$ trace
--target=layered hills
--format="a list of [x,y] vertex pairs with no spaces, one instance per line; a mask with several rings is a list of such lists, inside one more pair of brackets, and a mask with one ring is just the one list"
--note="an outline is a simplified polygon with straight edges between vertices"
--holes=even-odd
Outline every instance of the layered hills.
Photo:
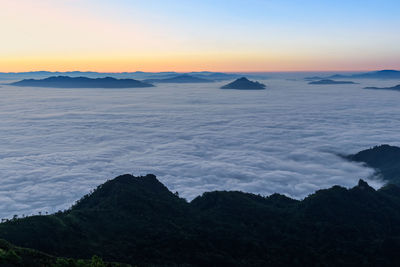
[[175,77],[160,79],[151,79],[143,80],[143,82],[148,83],[207,83],[214,82],[213,80],[197,77],[185,74],[186,75],[173,76]]
[[399,79],[400,77],[400,71],[396,70],[378,70],[380,71],[375,71],[362,73],[348,74],[350,75],[341,74],[337,74],[329,76],[325,78],[322,78],[318,76],[308,77],[305,78],[305,80],[310,80],[331,79],[343,78],[364,79]]
[[332,78],[336,78],[349,77],[362,79],[366,78],[373,79],[399,79],[400,77],[400,71],[396,70],[382,70],[378,71],[375,71],[364,73],[353,74],[348,76],[346,75],[336,75],[332,76]]
[[[55,72],[45,71],[34,71],[30,72],[0,72],[0,80],[12,80],[33,78],[37,79],[41,79],[54,76],[84,77],[93,78],[98,78],[111,77],[121,79],[127,79],[125,78],[141,80],[150,79],[164,79],[171,78],[182,75],[189,75],[194,77],[203,78],[209,80],[215,81],[219,81],[235,79],[243,75],[244,74],[233,73],[229,73],[215,72],[205,71],[182,73],[175,72],[171,71],[157,72],[145,72],[141,71],[129,72],[120,72],[116,73],[110,72],[106,73],[102,72],[80,71]],[[246,74],[254,78],[265,78],[265,75],[255,74]]]

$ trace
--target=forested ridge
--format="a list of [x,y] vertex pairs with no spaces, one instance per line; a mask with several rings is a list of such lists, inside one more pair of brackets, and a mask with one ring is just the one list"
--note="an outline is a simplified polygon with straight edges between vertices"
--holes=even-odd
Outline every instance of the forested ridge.
[[397,183],[396,169],[398,148],[387,146],[380,146],[349,156],[349,159],[364,162],[376,168],[384,176],[390,174],[389,183],[377,191],[362,180],[351,189],[337,186],[317,191],[302,200],[296,200],[277,193],[267,197],[236,191],[221,191],[207,192],[189,202],[170,191],[153,174],[137,177],[128,174],[119,176],[101,185],[78,201],[68,210],[54,214],[15,219],[0,224],[0,238],[8,241],[17,246],[30,248],[59,257],[82,259],[102,259],[107,262],[121,262],[139,266],[391,266],[400,265],[398,254],[400,250],[400,187],[390,181]]

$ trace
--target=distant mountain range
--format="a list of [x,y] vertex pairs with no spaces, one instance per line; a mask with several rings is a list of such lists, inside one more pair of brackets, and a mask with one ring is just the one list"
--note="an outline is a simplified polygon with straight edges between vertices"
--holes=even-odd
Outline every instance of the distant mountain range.
[[363,89],[368,89],[383,90],[396,90],[400,91],[400,84],[392,87],[366,87]]
[[235,81],[221,87],[221,89],[227,89],[246,90],[261,90],[265,89],[266,86],[264,84],[257,82],[251,81],[244,77],[243,77],[236,80]]
[[[152,79],[166,79],[171,78],[182,75],[189,75],[193,77],[201,78],[213,81],[233,80],[242,76],[244,74],[236,73],[208,72],[210,71],[196,72],[181,73],[175,72],[143,72],[139,71],[135,72],[108,73],[92,72],[83,72],[79,71],[61,72],[37,71],[31,72],[18,72],[0,73],[0,80],[8,80],[29,79],[27,78],[36,79],[41,79],[56,76],[82,77],[95,78],[99,78],[110,77],[122,79],[125,78],[141,80]],[[265,75],[259,74],[248,74],[249,77],[256,78],[261,78],[266,79]]]
[[174,77],[163,79],[149,79],[143,80],[143,82],[148,83],[207,83],[214,82],[214,80],[211,80],[197,77],[185,74],[185,75],[174,76]]
[[[195,77],[202,78],[215,81],[220,81],[236,79],[244,74],[232,73],[228,73],[214,72],[210,72],[204,71],[206,72],[191,72],[187,74]],[[249,76],[254,77],[261,77],[265,78],[265,76],[263,75],[258,75],[254,74]]]
[[323,79],[318,81],[313,81],[309,82],[309,84],[320,85],[327,85],[344,84],[357,84],[351,81],[337,81],[329,79]]
[[[27,87],[39,87],[62,88],[130,88],[153,87],[152,83],[210,83],[214,81],[189,75],[179,75],[171,78],[161,79],[149,79],[141,81],[132,79],[118,79],[110,77],[102,78],[73,77],[65,76],[57,76],[41,79],[27,79],[7,84],[12,86]],[[239,79],[220,88],[225,89],[254,90],[265,89],[265,85],[258,82],[251,81],[244,77]]]
[[376,71],[364,73],[351,74],[351,75],[336,74],[331,76],[325,77],[314,76],[312,77],[306,77],[305,80],[313,80],[330,79],[347,78],[368,79],[400,79],[400,71],[394,70],[379,70],[381,71]]
[[103,78],[72,77],[64,76],[56,76],[43,79],[27,79],[9,84],[9,85],[23,87],[40,87],[63,88],[134,88],[149,87],[153,87],[153,85],[136,80],[132,79],[117,79],[109,77]]
[[28,79],[28,78],[37,79],[41,79],[50,77],[55,76],[83,77],[94,78],[103,78],[107,77],[120,78],[129,78],[136,79],[140,80],[155,77],[170,77],[179,74],[175,72],[139,72],[141,71],[133,72],[109,73],[94,72],[88,71],[87,72],[83,71],[73,71],[61,72],[39,71],[33,71],[31,72],[4,72],[0,73],[0,79],[5,80]]

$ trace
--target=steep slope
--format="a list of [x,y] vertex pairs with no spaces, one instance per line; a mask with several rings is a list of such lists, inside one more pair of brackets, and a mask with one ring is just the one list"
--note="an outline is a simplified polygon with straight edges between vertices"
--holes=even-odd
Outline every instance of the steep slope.
[[395,184],[400,185],[400,147],[391,146],[386,144],[384,145],[376,146],[372,148],[365,150],[359,152],[353,155],[349,155],[347,158],[353,161],[365,163],[368,166],[376,169],[379,174],[381,174],[384,179],[391,183]]
[[257,82],[251,81],[244,77],[242,77],[228,84],[221,87],[221,89],[227,89],[246,90],[261,90],[265,89],[266,86],[264,84]]

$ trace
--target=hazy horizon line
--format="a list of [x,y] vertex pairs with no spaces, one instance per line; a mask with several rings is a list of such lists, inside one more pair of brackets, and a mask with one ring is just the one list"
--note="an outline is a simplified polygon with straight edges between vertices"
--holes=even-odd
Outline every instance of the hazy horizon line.
[[379,69],[375,69],[353,70],[278,70],[270,71],[272,70],[260,71],[234,71],[212,70],[203,70],[195,71],[197,70],[179,71],[170,70],[154,71],[144,71],[140,70],[128,71],[105,71],[83,70],[37,70],[15,71],[0,71],[0,73],[7,74],[29,73],[40,72],[62,73],[75,72],[79,72],[86,73],[84,72],[99,73],[111,73],[115,74],[132,73],[142,72],[143,73],[168,73],[172,72],[179,73],[199,73],[203,72],[224,73],[230,73],[234,74],[239,73],[300,73],[317,72],[322,73],[339,72],[343,73],[348,72],[366,72],[386,70],[395,70],[400,71],[400,69],[388,68],[381,68]]

